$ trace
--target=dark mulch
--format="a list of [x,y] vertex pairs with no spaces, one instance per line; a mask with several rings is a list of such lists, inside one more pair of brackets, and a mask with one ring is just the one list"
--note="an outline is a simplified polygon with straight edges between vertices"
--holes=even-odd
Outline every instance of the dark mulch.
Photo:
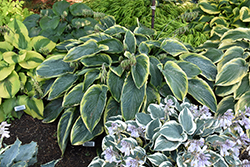
[[[57,130],[57,122],[46,124],[41,122],[43,121],[35,119],[25,113],[20,119],[16,119],[11,122],[10,131],[10,138],[6,138],[3,143],[9,144],[13,144],[17,138],[24,144],[31,143],[29,142],[33,141],[37,142],[38,146],[38,157],[37,155],[38,162],[31,167],[38,167],[42,164],[44,164],[50,161],[55,160],[61,158],[61,152],[57,142],[56,132]],[[99,141],[96,139],[96,147],[73,146],[69,143],[67,147],[64,155],[60,161],[56,165],[56,167],[87,167],[93,158],[97,155],[96,150],[100,147],[101,141],[99,137]]]

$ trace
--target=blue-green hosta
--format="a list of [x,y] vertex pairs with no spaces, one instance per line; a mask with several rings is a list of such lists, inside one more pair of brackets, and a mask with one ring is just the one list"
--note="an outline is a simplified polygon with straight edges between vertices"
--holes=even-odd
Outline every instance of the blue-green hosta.
[[218,73],[215,80],[213,87],[215,87],[215,94],[222,97],[222,99],[218,105],[218,113],[222,113],[226,109],[231,108],[236,111],[243,110],[245,106],[250,106],[250,98],[249,67],[249,57],[250,53],[249,51],[250,29],[246,28],[235,28],[237,29],[232,29],[225,32],[222,31],[217,33],[221,38],[218,40],[208,41],[202,46],[197,50],[203,49],[202,54],[208,58],[216,64]]
[[99,25],[96,26],[100,32],[81,37],[77,40],[68,40],[61,43],[56,46],[57,50],[65,54],[51,56],[38,66],[36,72],[40,78],[44,78],[44,82],[43,87],[44,97],[51,101],[45,108],[44,115],[44,122],[48,123],[54,121],[62,112],[58,127],[58,141],[63,154],[69,139],[73,145],[79,145],[93,138],[103,132],[103,121],[112,116],[121,114],[124,120],[129,120],[134,119],[136,114],[146,109],[149,103],[154,102],[159,102],[161,96],[165,97],[168,93],[172,93],[178,100],[183,100],[189,94],[197,101],[207,106],[215,113],[217,109],[217,104],[215,95],[207,82],[214,81],[217,73],[216,66],[207,58],[199,54],[188,52],[193,48],[184,45],[178,41],[173,39],[167,39],[153,40],[149,38],[156,32],[141,26],[136,27],[133,32],[121,26],[115,24],[114,18],[109,16],[101,20]]
[[39,78],[36,77],[35,72],[36,67],[43,62],[45,56],[53,50],[56,44],[51,41],[45,37],[39,36],[33,38],[29,38],[28,34],[28,30],[22,22],[15,19],[7,25],[8,27],[8,33],[3,34],[6,41],[0,42],[0,102],[1,105],[0,110],[0,122],[12,116],[18,116],[16,112],[14,112],[14,107],[20,105],[25,105],[26,107],[25,112],[31,115],[35,118],[42,119],[43,117],[43,101],[32,97],[39,91],[38,86],[38,82]]
[[227,167],[232,166],[243,166],[249,163],[248,159],[240,161],[239,157],[240,151],[249,150],[250,146],[250,140],[246,135],[244,128],[249,130],[250,126],[249,115],[250,117],[250,108],[245,108],[245,110],[240,112],[235,116],[231,110],[227,110],[224,115],[220,115],[215,118],[206,106],[199,107],[188,102],[186,99],[180,104],[175,97],[170,95],[165,98],[160,105],[156,104],[150,104],[146,113],[137,113],[135,120],[124,121],[121,115],[110,117],[106,123],[105,126],[109,134],[103,138],[102,147],[103,152],[90,163],[88,167],[98,167],[96,166],[109,167],[124,166],[128,167],[132,166],[137,167],[152,167],[156,166],[163,167],[172,167],[176,166],[181,167],[201,167],[211,166],[216,167],[223,166]]

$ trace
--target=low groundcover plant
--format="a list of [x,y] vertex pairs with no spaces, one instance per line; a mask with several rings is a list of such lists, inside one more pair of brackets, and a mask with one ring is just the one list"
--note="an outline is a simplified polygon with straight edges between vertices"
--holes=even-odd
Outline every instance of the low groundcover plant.
[[135,120],[123,121],[121,116],[114,116],[109,118],[105,125],[108,135],[103,138],[102,147],[103,151],[100,156],[93,159],[88,167],[101,166],[123,166],[128,167],[147,166],[151,167],[154,166],[165,167],[170,166],[187,167],[191,166],[196,167],[215,166],[213,167],[224,166],[238,166],[249,167],[250,163],[247,159],[241,160],[239,158],[240,152],[248,151],[250,154],[250,140],[246,133],[250,127],[250,107],[245,107],[245,111],[239,111],[235,113],[230,109],[220,115],[213,113],[205,106],[197,106],[191,103],[186,99],[180,104],[175,97],[169,95],[159,104],[150,104],[146,113],[137,113]]

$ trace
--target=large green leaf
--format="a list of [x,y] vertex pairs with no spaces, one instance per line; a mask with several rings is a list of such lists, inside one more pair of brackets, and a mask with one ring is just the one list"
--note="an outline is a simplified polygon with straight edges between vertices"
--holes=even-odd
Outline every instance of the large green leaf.
[[98,33],[93,33],[87,36],[84,36],[78,39],[80,40],[77,41],[81,41],[86,42],[91,39],[93,39],[97,41],[98,42],[106,39],[110,39],[113,37],[111,36],[101,32],[96,32]]
[[185,45],[180,42],[176,40],[171,40],[167,39],[163,41],[160,47],[166,52],[172,55],[172,56],[176,56],[182,53],[187,52],[188,52],[188,50],[185,46]]
[[53,12],[57,15],[60,16],[62,16],[67,17],[63,14],[66,12],[68,14],[69,9],[68,9],[70,5],[70,3],[66,1],[60,1],[55,3],[54,3],[52,7],[53,8]]
[[31,98],[25,95],[21,95],[23,96],[18,96],[17,101],[18,99],[18,104],[21,105],[25,105],[26,109],[25,108],[24,112],[30,115],[34,118],[41,119],[43,119],[43,113],[44,107],[42,99],[37,99],[33,97]]
[[101,76],[100,70],[98,69],[93,69],[89,71],[84,75],[83,88],[84,93],[87,89],[88,89],[90,85],[92,85],[95,80],[100,78]]
[[19,65],[24,68],[27,69],[33,69],[40,65],[44,60],[45,59],[42,55],[37,52],[33,51],[28,51],[25,53],[23,54],[26,54],[25,59],[23,61],[19,62]]
[[235,58],[225,64],[222,68],[218,73],[216,77],[215,84],[219,86],[227,86],[232,85],[242,80],[243,77],[247,74],[248,70],[248,65],[244,59],[242,58]]
[[221,38],[221,40],[231,39],[232,40],[245,39],[250,40],[250,30],[249,28],[245,28],[239,27],[241,28],[231,29],[226,32],[226,34],[225,32]]
[[107,75],[107,85],[109,89],[109,90],[111,93],[113,98],[118,102],[120,102],[120,99],[123,85],[125,78],[125,74],[120,77],[116,75],[110,70]]
[[182,142],[175,141],[171,141],[167,139],[167,138],[162,135],[161,135],[159,136],[158,136],[155,142],[155,145],[153,150],[158,151],[173,151],[177,149],[182,143]]
[[108,101],[105,108],[104,115],[104,124],[105,124],[109,117],[114,116],[122,115],[121,112],[121,110],[120,103],[119,103],[111,96]]
[[57,134],[57,138],[58,144],[61,150],[62,154],[63,155],[66,149],[67,143],[68,145],[69,137],[70,133],[73,125],[75,121],[78,117],[79,115],[79,111],[74,108],[70,108],[66,110],[61,117],[58,123]]
[[54,82],[50,89],[49,95],[48,96],[48,100],[50,100],[58,98],[61,94],[65,92],[72,87],[74,82],[78,79],[78,76],[71,74],[65,74],[65,75],[58,77]]
[[164,76],[165,80],[173,93],[178,100],[183,100],[187,93],[188,89],[188,81],[187,76],[183,70],[174,62],[173,61],[169,61],[165,63],[164,67],[163,69],[161,65],[158,65],[158,67]]
[[127,31],[128,30],[124,27],[119,25],[115,25],[109,28],[104,31],[105,34],[108,34],[112,36],[123,33],[124,35]]
[[199,78],[195,78],[193,79],[189,79],[188,82],[188,93],[194,97],[197,101],[211,109],[214,112],[216,112],[217,108],[217,101],[212,89],[211,88],[205,81]]
[[102,114],[104,110],[105,105],[106,105],[107,94],[108,88],[106,85],[95,85],[95,84],[91,86],[85,93],[80,104],[80,108],[81,116],[87,128],[92,133],[98,123],[102,117]]
[[0,97],[5,98],[10,98],[14,97],[19,90],[20,88],[20,82],[18,74],[14,71],[12,71],[12,73],[10,75],[0,82]]
[[194,53],[190,53],[188,54],[184,54],[180,56],[180,58],[186,61],[188,61],[198,66],[202,72],[201,75],[202,75],[208,79],[208,80],[213,81],[214,81],[217,73],[217,71],[216,67],[211,60],[199,54]]
[[223,55],[223,52],[221,50],[214,48],[209,48],[211,49],[207,49],[207,51],[203,53],[201,53],[201,54],[209,59],[214,63],[215,63],[221,60]]
[[64,57],[64,61],[67,62],[75,61],[80,59],[86,56],[90,56],[100,52],[103,50],[107,50],[109,48],[106,46],[102,45],[98,46],[95,40],[89,40],[83,44],[73,48],[69,50],[68,54]]
[[46,105],[44,109],[43,114],[44,120],[43,118],[43,123],[50,123],[55,121],[61,113],[62,112],[64,108],[62,106],[63,98],[60,98],[56,99],[50,102]]
[[122,89],[121,102],[121,107],[122,115],[125,120],[130,120],[135,118],[136,113],[138,113],[144,101],[144,99],[146,92],[146,84],[144,84],[139,90],[135,85],[131,75],[129,73],[127,77],[128,78],[126,78]]
[[71,67],[70,64],[63,61],[64,55],[55,55],[48,58],[41,64],[37,67],[36,72],[39,77],[46,78],[50,78],[57,77],[66,73],[70,73],[74,71],[74,68]]
[[10,65],[4,61],[0,61],[0,81],[4,80],[6,78],[13,72],[15,68],[15,64],[11,65]]
[[60,17],[58,16],[52,16],[54,17],[48,16],[43,16],[39,22],[40,27],[43,29],[55,29],[58,25],[60,21]]
[[215,94],[218,96],[219,96],[223,97],[231,94],[235,92],[239,87],[241,83],[242,82],[239,82],[232,85],[226,86],[217,86],[215,90]]
[[91,140],[96,136],[100,135],[103,131],[104,129],[102,123],[99,122],[96,126],[92,132],[89,132],[82,119],[80,115],[77,120],[75,122],[72,128],[70,135],[70,140],[72,145],[81,145],[86,142]]
[[200,2],[199,5],[200,9],[205,12],[209,14],[219,14],[220,12],[217,7],[216,4],[213,4],[207,1],[202,1],[204,2]]
[[148,78],[149,72],[150,63],[149,62],[149,58],[148,56],[144,54],[139,54],[141,55],[136,56],[136,64],[131,66],[131,73],[135,84],[138,89],[139,89],[144,85]]
[[127,32],[125,34],[123,43],[124,45],[125,51],[129,51],[131,53],[135,53],[136,49],[136,39],[133,33],[129,30],[127,30]]
[[83,83],[80,83],[77,85],[64,96],[62,106],[65,107],[75,106],[80,105],[81,100],[84,94],[83,89]]
[[156,133],[157,133],[162,125],[160,121],[160,119],[153,119],[153,120],[149,122],[146,126],[146,131],[145,136],[147,140],[152,140],[155,134]]
[[181,124],[180,124],[173,120],[167,122],[165,122],[163,126],[161,128],[159,132],[162,135],[167,139],[171,141],[175,141],[182,142],[186,140],[187,139],[187,135],[188,134],[184,133],[184,129],[182,128]]
[[100,41],[96,44],[101,45],[107,46],[105,47],[109,49],[105,49],[105,52],[108,53],[114,54],[117,53],[122,53],[124,51],[124,47],[121,41],[115,38],[111,38],[113,39],[107,39]]
[[244,22],[250,22],[250,9],[247,7],[245,6],[240,9],[240,14],[239,12],[240,16],[240,19]]
[[98,54],[97,54],[90,56],[86,56],[81,59],[81,63],[85,65],[84,66],[88,67],[95,66],[101,66],[102,64],[109,65],[112,63],[112,60],[109,55],[102,53]]
[[74,4],[70,6],[70,11],[73,16],[87,16],[85,15],[92,16],[93,14],[93,10],[85,4],[83,3],[74,3]]

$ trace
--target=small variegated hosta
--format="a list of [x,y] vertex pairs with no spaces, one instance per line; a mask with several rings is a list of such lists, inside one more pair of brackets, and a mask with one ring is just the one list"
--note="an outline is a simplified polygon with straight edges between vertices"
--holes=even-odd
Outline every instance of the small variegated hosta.
[[239,111],[235,115],[232,110],[228,110],[222,115],[215,116],[206,106],[197,106],[191,103],[186,99],[180,104],[174,96],[169,95],[163,100],[161,100],[161,104],[150,104],[147,109],[147,113],[137,113],[135,120],[123,121],[121,116],[114,116],[109,118],[105,125],[108,135],[104,137],[102,144],[103,151],[101,155],[92,160],[88,167],[101,166],[111,166],[136,167],[143,166],[152,167],[156,166],[163,167],[175,166],[182,167],[198,167],[215,166],[213,167],[223,166],[227,167],[232,166],[242,166],[247,167],[249,164],[248,160],[243,160],[239,158],[241,152],[250,151],[250,140],[245,133],[250,127],[250,123],[249,119],[250,113],[250,108],[246,107],[244,111]]

